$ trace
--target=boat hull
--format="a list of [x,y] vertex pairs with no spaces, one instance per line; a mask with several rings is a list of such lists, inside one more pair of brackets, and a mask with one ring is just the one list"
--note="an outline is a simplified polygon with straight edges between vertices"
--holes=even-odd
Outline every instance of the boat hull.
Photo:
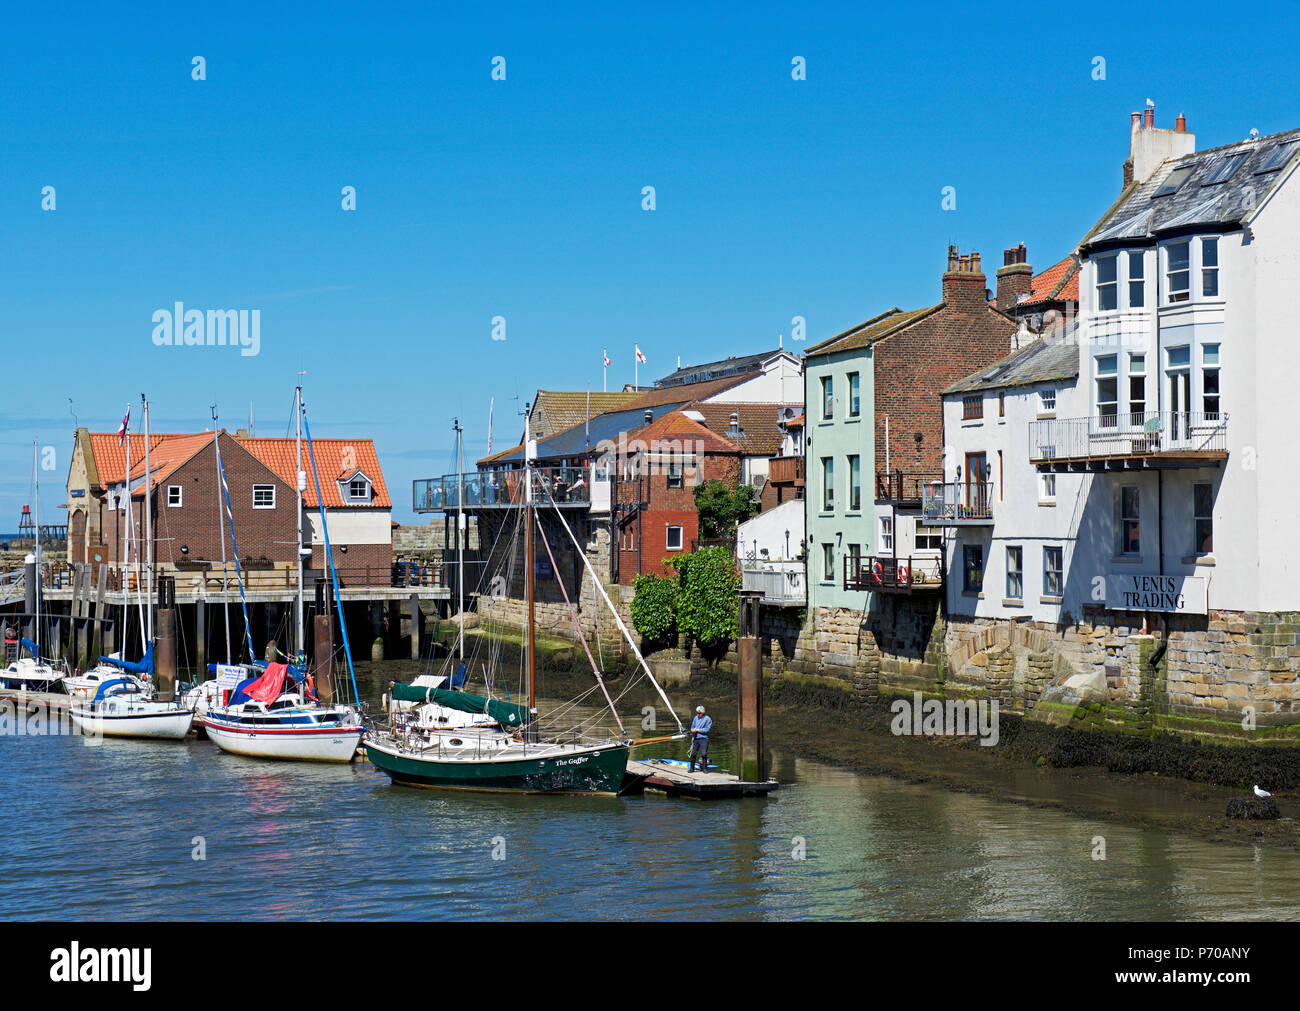
[[160,713],[101,714],[73,708],[70,715],[73,723],[84,736],[182,740],[190,731],[194,713],[188,710],[178,710]]
[[394,783],[414,787],[492,792],[530,793],[591,794],[616,795],[621,789],[628,759],[628,747],[624,744],[612,744],[596,748],[544,751],[536,756],[457,760],[441,759],[403,751],[391,743],[369,740],[365,749],[370,762],[390,776]]
[[349,763],[355,756],[363,735],[362,728],[315,727],[298,729],[274,729],[260,730],[229,726],[218,722],[214,716],[208,715],[202,724],[209,739],[224,751],[249,757],[290,760],[336,762]]

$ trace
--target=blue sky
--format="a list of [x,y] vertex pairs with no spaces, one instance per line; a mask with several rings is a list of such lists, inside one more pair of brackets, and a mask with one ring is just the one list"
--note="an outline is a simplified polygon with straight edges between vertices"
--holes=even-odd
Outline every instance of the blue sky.
[[[991,283],[1003,249],[1024,241],[1036,270],[1063,257],[1118,193],[1130,113],[1153,98],[1160,127],[1184,111],[1199,148],[1300,126],[1292,9],[1183,3],[1101,11],[1083,7],[817,4],[650,5],[624,15],[606,3],[549,10],[513,5],[183,5],[114,10],[98,3],[10,13],[0,49],[0,316],[6,381],[0,404],[0,530],[11,530],[30,495],[31,440],[56,447],[56,470],[41,474],[46,521],[56,521],[76,419],[94,429],[116,429],[127,401],[149,393],[155,430],[202,429],[215,402],[227,427],[245,425],[252,403],[259,435],[287,434],[296,372],[302,368],[314,434],[374,437],[400,520],[409,520],[410,480],[452,470],[452,417],[464,419],[468,460],[486,450],[489,398],[496,397],[495,446],[515,443],[523,424],[514,412],[538,389],[601,389],[600,349],[610,349],[610,389],[632,380],[633,342],[647,354],[643,383],[686,363],[767,349],[803,315],[810,343],[890,307],[933,304],[949,242],[981,253]],[[261,310],[261,351],[154,346],[152,313],[179,300],[189,308]],[[492,317],[506,317],[506,341],[491,340]],[[356,187],[356,211],[341,209],[343,186]],[[642,187],[655,186],[656,210],[642,210]],[[793,57],[806,59],[806,81],[791,80]],[[956,187],[956,210],[941,209],[943,187]],[[56,210],[41,210],[44,186],[55,186]],[[505,57],[506,80],[491,80],[493,57]],[[192,57],[205,58],[206,80],[192,80]]]

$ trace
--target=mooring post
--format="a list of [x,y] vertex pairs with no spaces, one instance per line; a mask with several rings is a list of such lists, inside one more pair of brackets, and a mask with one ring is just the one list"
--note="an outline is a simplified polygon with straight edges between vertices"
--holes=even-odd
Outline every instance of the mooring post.
[[177,670],[176,657],[175,612],[173,608],[161,608],[157,613],[155,657],[155,666],[156,674],[155,683],[157,695],[161,700],[167,701],[173,699]]
[[37,567],[35,561],[35,554],[26,555],[24,568],[25,590],[25,611],[27,618],[24,635],[35,643],[36,640],[35,617],[37,602]]
[[766,780],[763,754],[761,641],[759,634],[760,592],[748,591],[740,594],[740,636],[737,643],[738,665],[738,746],[740,779],[749,782],[762,782]]
[[195,630],[197,681],[205,680],[207,671],[206,656],[206,614],[205,599],[201,596],[196,599]]
[[417,661],[421,659],[423,634],[423,618],[418,594],[413,593],[410,597],[409,603],[410,609],[410,658]]
[[384,606],[382,601],[371,601],[370,609],[371,613],[371,633],[372,637],[371,660],[375,662],[383,661],[386,657],[386,642],[384,626]]
[[112,651],[104,649],[104,600],[107,583],[107,565],[99,564],[98,571],[94,610],[94,631],[92,653],[109,653]]
[[316,613],[314,621],[315,687],[317,698],[323,703],[333,702],[332,664],[333,652],[332,625],[332,616],[328,613]]

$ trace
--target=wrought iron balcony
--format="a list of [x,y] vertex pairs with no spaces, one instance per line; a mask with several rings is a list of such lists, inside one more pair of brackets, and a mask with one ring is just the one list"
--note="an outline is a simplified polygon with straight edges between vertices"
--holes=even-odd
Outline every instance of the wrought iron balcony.
[[844,560],[844,577],[843,588],[847,591],[861,591],[910,594],[921,591],[939,591],[942,587],[943,572],[941,559],[933,556],[911,556],[904,558],[869,556],[846,556]]
[[1227,458],[1227,413],[1173,412],[1142,412],[1129,414],[1101,414],[1089,417],[1031,422],[1029,433],[1029,458],[1041,469],[1171,468],[1216,465]]
[[987,525],[993,523],[993,482],[964,482],[941,483],[936,481],[926,485],[923,490],[922,505],[923,518],[927,524],[950,526]]
[[933,482],[941,482],[943,477],[940,472],[905,472],[900,469],[876,473],[876,500],[893,502],[902,504],[909,503],[920,504],[923,500],[923,489]]

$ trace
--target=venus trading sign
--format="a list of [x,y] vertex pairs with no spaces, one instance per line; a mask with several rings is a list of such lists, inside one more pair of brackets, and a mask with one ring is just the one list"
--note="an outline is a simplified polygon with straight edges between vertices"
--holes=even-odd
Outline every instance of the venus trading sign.
[[1111,574],[1106,577],[1106,590],[1105,607],[1110,610],[1145,611],[1196,614],[1207,614],[1207,594],[1205,578],[1144,574]]

